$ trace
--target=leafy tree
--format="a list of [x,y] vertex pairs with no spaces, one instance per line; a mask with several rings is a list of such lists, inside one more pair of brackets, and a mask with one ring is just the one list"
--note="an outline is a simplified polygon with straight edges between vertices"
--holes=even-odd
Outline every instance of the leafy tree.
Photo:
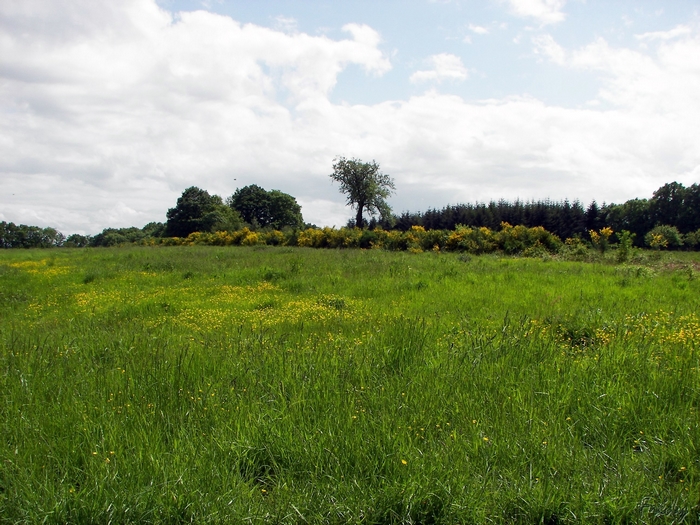
[[675,182],[664,185],[654,192],[653,196],[650,202],[650,214],[655,225],[666,225],[679,226],[681,216],[684,206],[684,201],[686,190],[682,184]]
[[295,198],[290,195],[277,190],[272,190],[268,193],[270,200],[270,209],[271,221],[270,225],[276,229],[280,229],[286,226],[297,228],[303,227],[304,223],[301,211],[301,207],[297,202]]
[[603,223],[609,226],[615,231],[621,231],[626,230],[635,235],[634,239],[635,245],[642,246],[644,242],[645,235],[654,225],[653,221],[650,214],[650,207],[648,199],[635,199],[626,201],[624,204],[611,204],[604,208],[602,213],[604,217]]
[[223,203],[221,197],[214,195],[210,195],[207,191],[193,186],[185,190],[174,208],[169,209],[167,213],[166,236],[185,237],[194,232],[205,232],[229,230],[234,230],[241,226],[240,217],[230,208]]
[[143,230],[136,227],[128,227],[126,228],[106,228],[101,232],[95,235],[90,238],[90,246],[95,247],[106,247],[129,243],[137,243],[147,236],[147,234],[143,232]]
[[681,231],[685,233],[695,232],[700,229],[700,184],[695,183],[686,189],[684,200],[683,199],[684,205],[680,215],[680,223],[678,226]]
[[277,190],[267,191],[261,187],[253,184],[238,189],[226,202],[229,207],[239,213],[243,220],[254,227],[270,227],[276,229],[281,229],[285,227],[302,228],[304,224],[301,212],[301,207],[293,196]]
[[333,172],[329,177],[340,184],[340,192],[347,195],[347,204],[356,209],[355,225],[360,228],[364,227],[363,213],[365,209],[370,216],[379,213],[382,218],[390,217],[391,209],[386,200],[396,188],[391,177],[379,171],[380,167],[374,160],[368,164],[357,159],[347,159],[343,156],[335,159],[333,166]]
[[63,245],[65,247],[73,247],[71,248],[85,247],[89,246],[91,238],[89,235],[73,234],[67,237]]

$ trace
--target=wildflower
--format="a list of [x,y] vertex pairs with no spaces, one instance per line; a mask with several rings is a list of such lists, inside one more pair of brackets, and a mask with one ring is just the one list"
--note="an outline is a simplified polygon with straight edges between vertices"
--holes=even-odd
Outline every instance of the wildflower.
[[407,460],[403,459],[401,459],[401,463],[404,465],[407,465]]

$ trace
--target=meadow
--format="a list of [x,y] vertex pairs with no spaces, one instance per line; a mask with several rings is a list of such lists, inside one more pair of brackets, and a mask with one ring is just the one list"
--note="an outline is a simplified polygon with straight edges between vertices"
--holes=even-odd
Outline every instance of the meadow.
[[274,247],[173,246],[0,251],[0,523],[264,523],[395,524],[542,523],[700,523],[700,279],[697,254],[637,254],[628,264],[614,264],[614,257],[591,256],[587,262],[502,256]]

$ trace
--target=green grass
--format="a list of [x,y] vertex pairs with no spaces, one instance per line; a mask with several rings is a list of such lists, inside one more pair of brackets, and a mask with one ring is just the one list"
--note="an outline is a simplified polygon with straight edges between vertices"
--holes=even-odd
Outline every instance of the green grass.
[[695,255],[645,256],[628,265],[444,254],[286,248],[134,248],[0,252],[0,523],[548,523],[699,523],[700,282]]

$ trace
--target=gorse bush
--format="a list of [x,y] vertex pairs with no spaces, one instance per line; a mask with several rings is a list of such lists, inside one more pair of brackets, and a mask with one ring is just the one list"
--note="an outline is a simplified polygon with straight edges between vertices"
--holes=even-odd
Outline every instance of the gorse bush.
[[596,249],[602,253],[604,253],[609,250],[610,244],[610,238],[614,232],[610,227],[605,227],[597,231],[591,230],[589,233],[591,238],[591,242]]
[[288,230],[252,231],[248,227],[232,232],[196,232],[182,238],[147,239],[143,244],[238,246],[268,245],[279,246],[294,246],[314,248],[344,248],[383,249],[391,251],[409,251],[415,253],[427,251],[440,251],[467,252],[473,254],[483,254],[500,252],[511,255],[524,253],[529,250],[538,252],[557,253],[564,245],[559,238],[541,227],[512,226],[507,223],[503,223],[500,231],[494,231],[486,227],[474,228],[459,225],[454,231],[444,230],[426,230],[421,226],[413,226],[406,231],[376,229],[368,230],[357,228],[310,228],[299,231]]
[[677,249],[683,245],[683,237],[675,226],[664,225],[660,225],[655,227],[645,235],[645,241],[646,245],[654,249],[668,248]]

